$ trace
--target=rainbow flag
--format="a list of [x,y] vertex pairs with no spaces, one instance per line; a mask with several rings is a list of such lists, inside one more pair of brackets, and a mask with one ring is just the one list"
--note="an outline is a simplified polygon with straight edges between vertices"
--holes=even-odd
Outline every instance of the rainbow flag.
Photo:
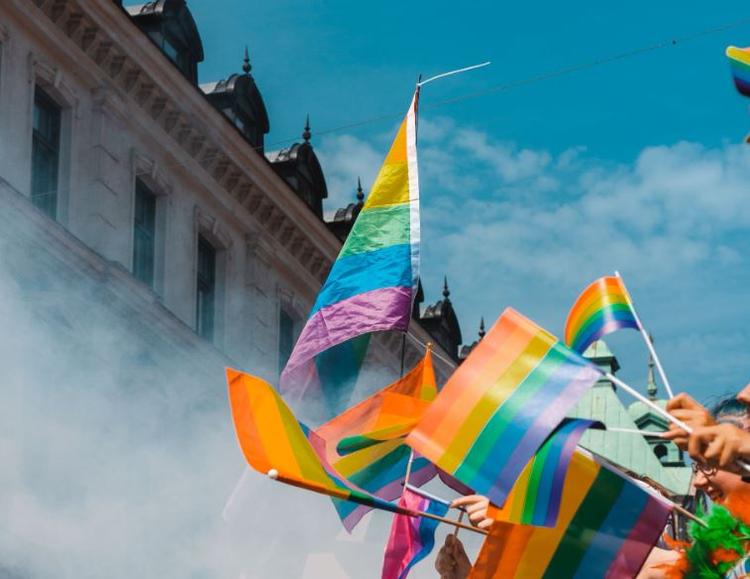
[[630,297],[621,278],[616,276],[605,276],[594,281],[580,294],[569,312],[564,331],[564,341],[570,348],[579,353],[583,353],[591,343],[608,334],[623,328],[639,329],[638,323]]
[[591,577],[631,578],[637,575],[646,558],[662,533],[670,508],[667,503],[637,486],[622,476],[581,453],[575,453],[565,481],[558,523],[554,528],[550,528],[500,523],[493,524],[470,575],[470,579],[519,579]]
[[[391,501],[400,497],[410,450],[404,443],[404,438],[414,427],[436,395],[437,391],[431,353],[429,349],[422,360],[405,376],[337,416],[315,430],[315,434],[324,442],[323,448],[315,448],[335,470],[342,477],[354,485],[385,500]],[[350,532],[370,509],[366,506],[334,500],[335,506],[345,528]],[[423,457],[414,457],[409,483],[419,487],[435,476],[437,470]]]
[[363,334],[388,330],[407,331],[419,273],[419,193],[416,148],[416,121],[419,90],[417,90],[369,195],[320,292],[281,376],[281,393],[301,396],[311,384],[321,385],[321,378],[311,361],[319,354],[332,347]]
[[[414,565],[426,557],[432,551],[435,541],[435,532],[439,522],[432,519],[398,515],[394,517],[385,553],[381,579],[405,579]],[[405,488],[398,505],[404,508],[445,516],[448,510],[448,506],[423,498]]]
[[497,505],[503,505],[513,484],[539,448],[579,399],[603,375],[599,369],[560,342],[553,336],[517,312],[509,308],[501,316],[464,362],[458,368],[407,439],[407,444],[437,466]]
[[551,434],[534,457],[527,465],[513,487],[509,496],[502,508],[491,507],[490,515],[494,520],[527,525],[554,527],[557,522],[565,479],[572,456],[581,437],[588,428],[605,428],[601,422],[584,419],[565,419],[561,425]]
[[728,57],[733,78],[736,88],[743,96],[750,96],[750,47],[744,48],[729,46],[726,50],[726,56]]
[[298,422],[283,400],[270,384],[259,378],[227,368],[227,377],[230,403],[234,425],[240,447],[249,465],[257,471],[285,483],[340,499],[394,512],[403,512],[398,506],[373,496],[348,484],[339,477],[336,472],[317,455],[309,438],[316,439],[316,435]]

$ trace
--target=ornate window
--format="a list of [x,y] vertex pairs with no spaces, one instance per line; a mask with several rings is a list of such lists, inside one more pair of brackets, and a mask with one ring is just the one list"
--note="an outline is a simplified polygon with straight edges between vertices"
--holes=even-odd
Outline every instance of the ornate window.
[[135,194],[134,221],[133,266],[133,275],[138,279],[150,287],[154,288],[154,276],[156,256],[156,219],[157,197],[146,185],[141,179],[136,179]]
[[294,345],[295,329],[294,319],[283,307],[280,308],[279,325],[279,372],[281,372],[286,364],[291,354]]
[[199,235],[198,241],[197,274],[196,329],[199,335],[208,340],[213,341],[214,336],[216,297],[216,278],[217,252],[214,247],[203,235]]
[[61,131],[62,109],[42,88],[36,86],[34,95],[33,120],[31,202],[53,219],[57,219],[58,190],[60,157],[60,137]]

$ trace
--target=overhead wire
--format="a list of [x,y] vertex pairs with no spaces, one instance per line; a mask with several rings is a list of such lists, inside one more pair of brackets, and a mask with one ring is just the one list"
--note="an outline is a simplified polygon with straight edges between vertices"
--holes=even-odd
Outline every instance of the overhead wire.
[[[421,108],[431,110],[501,92],[509,92],[516,89],[621,61],[657,51],[679,46],[703,37],[723,32],[750,23],[750,16],[724,24],[705,28],[695,32],[627,50],[555,69],[492,85],[477,91],[433,102],[422,103]],[[403,111],[378,115],[315,131],[316,137],[337,133],[387,121],[399,120],[403,115]],[[256,150],[279,147],[299,141],[299,137],[290,137],[274,141],[262,147],[252,147]],[[202,161],[209,161],[222,153],[202,157]],[[180,165],[180,163],[161,165],[166,168]]]

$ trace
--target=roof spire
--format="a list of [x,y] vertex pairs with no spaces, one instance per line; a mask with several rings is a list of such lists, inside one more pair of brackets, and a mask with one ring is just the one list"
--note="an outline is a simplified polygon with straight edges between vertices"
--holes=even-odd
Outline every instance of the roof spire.
[[[654,376],[654,361],[653,356],[649,354],[648,368],[647,387],[647,393],[650,400],[656,400],[657,391],[657,387]],[[649,339],[653,345],[653,336],[649,334]]]
[[484,317],[482,316],[480,320],[479,332],[478,333],[480,342],[483,339],[486,334]]
[[364,195],[363,190],[361,184],[361,179],[362,178],[358,177],[357,187],[357,191],[356,196],[358,203],[362,203],[364,199]]
[[249,74],[252,69],[252,67],[250,63],[249,54],[247,45],[245,45],[243,62],[242,69],[245,74]]
[[306,117],[306,122],[302,136],[305,142],[305,143],[309,143],[310,140],[312,135],[311,132],[310,127],[309,112]]
[[450,291],[448,287],[447,276],[446,274],[444,277],[444,286],[442,294],[444,296],[445,300],[448,300],[450,295]]

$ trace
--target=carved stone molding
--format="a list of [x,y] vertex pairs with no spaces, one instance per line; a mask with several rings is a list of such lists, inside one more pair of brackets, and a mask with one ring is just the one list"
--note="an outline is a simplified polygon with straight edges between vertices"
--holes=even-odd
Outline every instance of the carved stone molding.
[[[130,47],[120,43],[127,35],[114,35],[99,25],[99,18],[87,13],[94,8],[82,8],[77,0],[33,0],[43,13],[126,94],[192,157],[197,161],[228,195],[234,198],[273,236],[314,276],[318,277],[327,270],[328,262],[312,244],[303,230],[295,235],[296,223],[285,217],[287,211],[267,196],[266,192],[254,185],[254,176],[248,174],[247,169],[223,152],[224,145],[218,140],[208,136],[202,118],[194,118],[183,111],[179,94],[166,94],[160,87],[160,79],[152,75],[142,63],[129,56]],[[40,77],[51,77],[52,84],[64,93],[68,90],[60,71],[53,71],[52,75],[39,73]],[[63,97],[70,104],[77,106],[78,98],[72,93]],[[38,69],[43,72],[46,66],[39,62]]]

